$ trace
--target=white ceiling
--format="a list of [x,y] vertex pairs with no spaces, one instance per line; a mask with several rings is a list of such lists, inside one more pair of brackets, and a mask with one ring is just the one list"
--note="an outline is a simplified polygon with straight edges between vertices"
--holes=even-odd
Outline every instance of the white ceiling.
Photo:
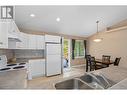
[[[16,24],[17,24],[19,28],[20,28],[39,31],[60,33],[70,35],[78,36],[87,37],[95,33],[96,33],[96,21],[98,20],[100,21],[99,26],[99,30],[101,30],[116,23],[121,21],[125,19],[127,19],[127,6],[16,6],[15,9]],[[59,17],[60,17],[61,21],[60,22],[56,22],[56,18]],[[31,13],[35,14],[35,16],[36,17],[32,18],[30,16]]]

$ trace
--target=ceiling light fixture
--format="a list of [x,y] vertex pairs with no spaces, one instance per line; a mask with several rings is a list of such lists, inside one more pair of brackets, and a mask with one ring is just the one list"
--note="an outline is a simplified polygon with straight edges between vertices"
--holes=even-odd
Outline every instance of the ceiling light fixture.
[[30,17],[35,17],[35,14],[30,14]]
[[60,22],[60,18],[58,16],[56,19],[57,22]]
[[99,37],[98,26],[99,21],[96,21],[97,25],[97,33],[95,39],[92,41],[96,42],[100,42],[104,39]]

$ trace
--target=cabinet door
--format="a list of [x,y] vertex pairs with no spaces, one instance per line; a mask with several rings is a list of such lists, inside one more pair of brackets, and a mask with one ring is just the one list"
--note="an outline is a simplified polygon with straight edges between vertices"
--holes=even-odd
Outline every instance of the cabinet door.
[[17,49],[22,48],[22,44],[21,46],[22,43],[20,42],[15,41],[17,40],[11,39],[9,38],[15,38],[21,40],[22,40],[21,36],[21,32],[19,30],[17,26],[13,20],[9,20],[8,23],[8,48],[11,49]]
[[[13,20],[12,20],[8,22],[8,33],[9,37],[10,35],[18,38],[19,36],[19,32],[20,32],[17,26]],[[19,37],[19,39],[20,39],[20,38]]]
[[29,66],[28,70],[29,72],[29,76],[34,77],[32,76],[36,76],[36,71],[37,69],[36,64],[37,66],[36,62],[37,64],[36,60],[29,60]]
[[40,60],[40,64],[42,64],[42,70],[41,71],[43,76],[45,76],[45,59],[41,59],[43,60]]
[[4,21],[0,21],[0,48],[8,48],[8,33],[7,35],[8,31],[8,22]]
[[45,74],[45,61],[39,60],[29,60],[29,73],[31,77],[44,76]]
[[45,36],[45,42],[49,42],[60,43],[61,41],[61,37],[59,36],[45,35]]
[[28,35],[26,33],[20,32],[19,35],[21,42],[16,42],[16,48],[19,49],[27,49],[28,47]]
[[16,49],[22,49],[23,47],[24,40],[23,35],[22,31],[21,33],[20,31],[19,36],[21,40],[21,42],[16,42]]
[[37,49],[44,49],[45,45],[44,44],[44,36],[36,35],[37,43],[36,41],[37,45]]
[[36,44],[37,46],[36,41],[36,36],[34,35],[29,35],[29,49],[36,49]]
[[15,33],[12,21],[11,21],[9,22],[8,23],[8,34],[12,34],[15,35]]
[[22,37],[23,49],[28,49],[28,39],[29,35],[25,33],[22,33]]

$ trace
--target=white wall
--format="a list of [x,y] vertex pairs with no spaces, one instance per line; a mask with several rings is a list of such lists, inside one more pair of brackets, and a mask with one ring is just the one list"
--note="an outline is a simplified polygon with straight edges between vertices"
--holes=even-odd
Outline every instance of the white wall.
[[109,33],[101,33],[101,35],[100,35],[103,39],[103,41],[98,43],[94,42],[93,41],[93,40],[95,36],[89,37],[88,40],[88,50],[91,55],[96,57],[97,58],[102,58],[102,55],[111,55],[111,59],[114,60],[115,60],[116,57],[122,57],[121,61],[120,62],[120,66],[125,67],[127,68],[127,29],[125,30],[117,31]]

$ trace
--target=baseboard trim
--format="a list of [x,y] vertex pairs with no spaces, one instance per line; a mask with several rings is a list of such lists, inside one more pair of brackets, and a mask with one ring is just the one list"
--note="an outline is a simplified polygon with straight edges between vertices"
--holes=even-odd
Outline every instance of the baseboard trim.
[[81,64],[83,65],[79,65],[71,66],[72,67],[77,67],[86,66],[86,64]]

